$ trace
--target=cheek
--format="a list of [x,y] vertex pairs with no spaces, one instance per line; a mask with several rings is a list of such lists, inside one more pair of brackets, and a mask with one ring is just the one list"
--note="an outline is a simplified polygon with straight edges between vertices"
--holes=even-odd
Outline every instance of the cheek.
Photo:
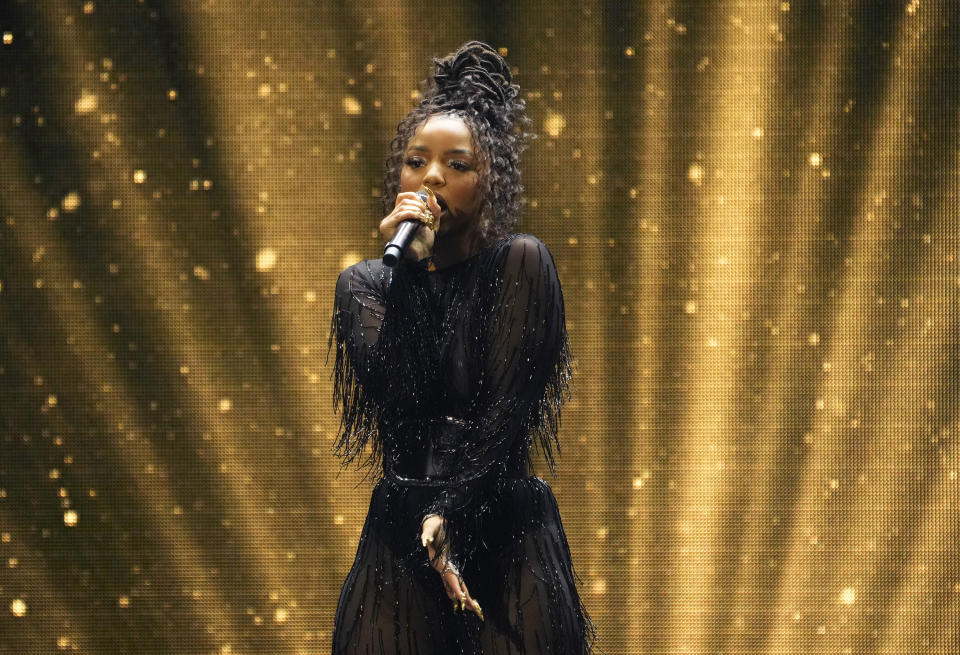
[[465,186],[464,193],[465,204],[472,208],[476,208],[479,204],[480,200],[480,192],[478,180],[473,180],[471,183]]
[[401,191],[417,190],[411,187],[419,188],[409,168],[404,166],[400,175],[400,181]]

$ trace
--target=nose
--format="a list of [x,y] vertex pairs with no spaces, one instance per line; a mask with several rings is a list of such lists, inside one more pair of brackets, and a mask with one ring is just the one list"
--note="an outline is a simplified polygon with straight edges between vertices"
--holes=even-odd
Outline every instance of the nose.
[[440,163],[437,161],[433,161],[428,163],[424,174],[423,183],[429,186],[435,186],[442,185],[444,181]]

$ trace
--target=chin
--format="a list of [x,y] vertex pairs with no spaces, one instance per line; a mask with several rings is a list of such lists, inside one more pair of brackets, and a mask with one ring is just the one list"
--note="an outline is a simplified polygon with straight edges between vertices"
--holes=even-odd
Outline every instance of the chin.
[[440,224],[436,234],[441,235],[458,232],[459,223],[454,219],[445,218],[440,221]]
[[452,215],[442,217],[437,235],[449,234],[461,234],[474,228],[477,223],[475,219],[458,216]]

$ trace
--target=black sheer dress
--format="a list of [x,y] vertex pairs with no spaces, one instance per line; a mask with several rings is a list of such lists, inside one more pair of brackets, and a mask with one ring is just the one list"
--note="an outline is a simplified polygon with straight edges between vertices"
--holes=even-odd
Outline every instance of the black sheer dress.
[[[561,403],[567,396],[571,370],[561,289],[552,256],[542,242],[529,234],[513,234],[455,265],[435,271],[405,259],[394,270],[370,259],[345,269],[338,279],[330,341],[336,348],[334,400],[342,419],[336,450],[345,463],[360,458],[377,478],[354,563],[342,588],[335,619],[332,650],[336,655],[577,654],[589,652],[595,633],[578,595],[569,549],[553,493],[545,481],[528,473],[531,447],[542,448],[552,468]],[[419,540],[420,520],[430,512],[445,516],[452,558],[485,613],[483,622],[471,611],[455,611]]]

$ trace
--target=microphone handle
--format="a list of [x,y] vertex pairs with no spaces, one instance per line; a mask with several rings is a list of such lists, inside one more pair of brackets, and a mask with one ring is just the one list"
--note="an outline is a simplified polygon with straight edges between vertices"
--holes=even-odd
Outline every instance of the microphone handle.
[[402,257],[407,248],[412,241],[415,234],[423,223],[418,219],[408,219],[401,222],[391,240],[385,247],[383,257],[383,263],[389,267],[394,267]]
[[[383,262],[387,267],[393,267],[399,262],[410,243],[412,241],[417,230],[423,223],[417,219],[408,219],[401,222],[394,234],[393,238],[387,244],[384,249]],[[428,196],[427,192],[421,189],[415,193],[425,206],[428,206]]]

